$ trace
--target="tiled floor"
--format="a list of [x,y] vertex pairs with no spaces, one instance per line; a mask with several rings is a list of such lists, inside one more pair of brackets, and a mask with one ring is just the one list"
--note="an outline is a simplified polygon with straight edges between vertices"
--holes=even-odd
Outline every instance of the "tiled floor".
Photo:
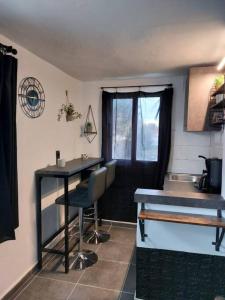
[[107,300],[129,300],[134,299],[135,285],[135,274],[136,270],[135,261],[135,228],[120,227],[113,225],[102,225],[103,229],[109,231],[111,236],[110,240],[106,243],[98,245],[87,245],[86,248],[94,250],[98,255],[98,262],[93,266],[83,271],[70,270],[69,274],[65,274],[61,258],[57,257],[53,261],[49,262],[45,268],[29,283],[15,299],[20,300]]

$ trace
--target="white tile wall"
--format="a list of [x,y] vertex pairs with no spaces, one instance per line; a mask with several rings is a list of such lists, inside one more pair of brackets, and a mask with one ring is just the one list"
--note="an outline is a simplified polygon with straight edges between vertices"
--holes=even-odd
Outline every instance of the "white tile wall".
[[212,132],[210,138],[210,157],[213,157],[222,158],[223,154],[223,132],[222,130],[218,132]]

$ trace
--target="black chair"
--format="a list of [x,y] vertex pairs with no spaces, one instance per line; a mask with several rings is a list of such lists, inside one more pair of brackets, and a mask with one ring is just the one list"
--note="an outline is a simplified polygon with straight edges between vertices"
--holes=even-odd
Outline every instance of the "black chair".
[[107,162],[105,165],[106,169],[107,167],[106,183],[106,189],[107,189],[111,186],[115,179],[115,173],[117,161],[115,160],[114,160]]
[[[69,267],[78,270],[82,270],[96,263],[98,259],[97,255],[92,251],[83,249],[83,209],[89,207],[97,202],[99,198],[103,195],[105,191],[105,185],[107,168],[103,167],[93,172],[92,172],[89,178],[88,185],[87,189],[76,189],[69,192],[68,198],[69,206],[75,207],[79,209],[79,233],[80,239],[79,243],[78,250],[73,253],[72,262]],[[64,194],[55,200],[56,204],[65,205]]]
[[[94,230],[90,231],[87,232],[84,236],[84,241],[89,244],[96,244],[103,243],[109,240],[110,236],[110,234],[104,231],[98,229],[98,202],[97,200],[94,204],[94,217],[95,225]],[[112,161],[106,163],[105,166],[107,170],[105,185],[106,189],[108,189],[114,181],[115,177],[116,160],[112,160]],[[88,185],[88,180],[85,180],[78,185],[78,189],[87,189]]]

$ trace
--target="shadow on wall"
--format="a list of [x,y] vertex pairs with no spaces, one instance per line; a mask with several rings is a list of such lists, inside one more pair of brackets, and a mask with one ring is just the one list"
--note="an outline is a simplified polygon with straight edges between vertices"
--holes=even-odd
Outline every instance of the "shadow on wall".
[[[55,204],[55,199],[64,193],[64,184],[63,179],[51,178],[44,178],[42,181],[42,239],[43,241],[47,240],[50,236],[64,224],[64,207]],[[78,175],[71,178],[69,182],[69,189],[73,189],[80,180],[80,176]],[[69,210],[69,218],[71,218],[76,214],[77,210],[70,207]],[[34,190],[36,190],[35,183],[34,185]]]

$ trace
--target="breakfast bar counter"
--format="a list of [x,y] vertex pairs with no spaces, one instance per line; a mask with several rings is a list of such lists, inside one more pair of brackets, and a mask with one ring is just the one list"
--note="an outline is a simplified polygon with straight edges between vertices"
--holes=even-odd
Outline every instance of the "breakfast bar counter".
[[[102,158],[90,158],[86,159],[78,158],[70,161],[66,162],[65,167],[59,167],[55,165],[40,169],[35,171],[36,179],[37,203],[37,229],[38,261],[38,266],[40,270],[42,267],[42,252],[45,252],[54,254],[63,255],[65,260],[65,273],[68,273],[69,269],[69,254],[74,248],[75,244],[69,247],[69,223],[74,220],[69,220],[69,208],[68,204],[69,182],[69,178],[82,172],[86,170],[91,167],[101,164],[105,160]],[[63,178],[64,182],[64,200],[65,198],[64,212],[65,224],[50,237],[46,241],[42,242],[42,181],[44,177]],[[53,239],[59,234],[64,231],[64,238],[65,250],[63,251],[56,249],[49,248],[48,246]]]
[[[223,217],[223,210],[225,210],[225,201],[221,195],[202,193],[197,190],[191,182],[173,182],[165,180],[164,190],[137,189],[135,193],[134,200],[138,203],[137,236],[137,258],[136,295],[137,299],[183,299],[187,300],[198,299],[214,299],[216,295],[225,295],[225,280],[220,278],[224,278],[225,262],[225,243],[223,238],[225,231],[225,220]],[[147,280],[149,283],[148,288],[142,283]],[[188,290],[192,291],[192,295],[188,295]],[[207,288],[211,283],[212,289]],[[196,286],[191,286],[194,281]],[[207,296],[204,294],[207,289]],[[156,296],[154,295],[162,295],[162,297]],[[177,279],[174,281],[175,274]]]

